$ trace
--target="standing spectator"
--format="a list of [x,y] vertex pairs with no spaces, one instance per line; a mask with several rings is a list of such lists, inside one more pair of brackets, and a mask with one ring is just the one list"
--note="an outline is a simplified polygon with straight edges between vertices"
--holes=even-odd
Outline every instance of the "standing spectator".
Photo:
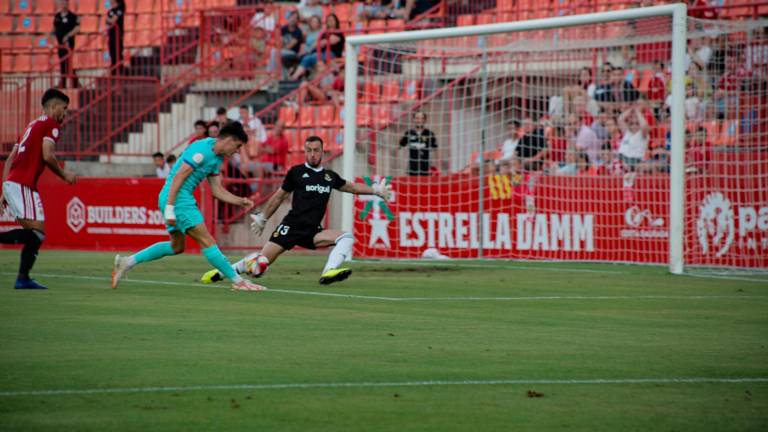
[[241,105],[239,108],[240,121],[249,137],[249,139],[253,139],[257,143],[263,143],[267,138],[267,133],[265,128],[259,118],[255,115],[251,116],[249,113],[249,107],[246,105]]
[[635,102],[640,97],[640,93],[635,88],[632,82],[631,76],[627,75],[623,67],[614,67],[612,74],[612,88],[614,92],[614,100],[623,104],[624,105]]
[[409,156],[408,175],[415,176],[426,176],[430,174],[430,150],[437,147],[436,135],[430,130],[425,127],[427,116],[424,112],[418,111],[413,114],[414,128],[407,130],[399,142],[401,147],[408,147],[409,151]]
[[207,136],[211,138],[217,138],[219,135],[220,128],[219,123],[215,122],[213,122],[208,125],[207,130]]
[[516,148],[519,142],[520,138],[518,134],[520,129],[520,125],[519,121],[515,120],[509,120],[507,123],[507,139],[503,142],[502,147],[502,154],[500,159],[503,161],[506,161],[514,159],[516,152]]
[[541,127],[535,128],[531,119],[524,119],[523,124],[524,134],[517,146],[516,151],[520,166],[523,171],[538,171],[542,169],[549,153],[544,129]]
[[299,59],[299,54],[301,51],[304,40],[304,35],[298,24],[298,13],[295,11],[289,11],[287,16],[288,22],[286,25],[281,28],[282,47],[281,52],[281,59],[284,68],[294,68]]
[[575,139],[574,141],[576,149],[586,154],[590,167],[598,167],[603,165],[602,154],[602,143],[592,128],[583,122],[579,122],[579,119],[573,114],[569,120],[569,126],[575,129]]
[[52,34],[56,39],[58,43],[58,55],[60,63],[60,88],[66,88],[67,78],[71,76],[73,89],[79,87],[78,80],[72,66],[72,60],[75,47],[75,36],[78,32],[80,27],[79,17],[68,9],[68,0],[57,0],[57,4],[58,10],[55,16],[53,25],[54,29]]
[[164,155],[160,152],[153,153],[153,162],[155,167],[156,177],[165,179],[168,176],[170,169],[169,165],[166,163]]
[[601,108],[596,119],[593,122],[591,126],[597,137],[603,145],[609,141],[610,134],[607,128],[607,123],[611,116],[604,108]]
[[205,121],[201,120],[197,120],[194,124],[195,132],[188,142],[190,144],[196,141],[207,137],[207,126]]
[[108,28],[108,44],[111,62],[111,71],[118,75],[122,74],[123,46],[124,30],[125,0],[115,0],[115,6],[110,9],[107,13],[106,23]]
[[[595,100],[600,103],[611,103],[615,102],[612,81],[613,64],[606,62],[602,66],[598,75],[598,81],[595,88],[594,95]],[[611,106],[606,108],[612,109],[614,107]]]
[[269,173],[282,172],[286,167],[286,156],[289,148],[289,144],[283,133],[285,124],[282,120],[278,120],[272,132],[262,144],[261,149],[263,166],[265,173]]
[[[342,57],[345,39],[343,35],[339,30],[340,26],[338,18],[335,14],[329,14],[326,19],[326,26],[325,31],[317,42],[318,48],[321,53],[320,59],[325,63],[332,59]],[[313,69],[318,62],[318,56],[316,52],[310,53],[302,58],[300,64],[290,78],[296,80],[300,79],[305,73]]]
[[618,152],[622,164],[627,171],[635,171],[636,168],[644,158],[647,150],[650,138],[649,129],[645,116],[641,114],[639,110],[633,107],[626,110],[621,114],[618,120],[619,127],[623,133],[623,135]]

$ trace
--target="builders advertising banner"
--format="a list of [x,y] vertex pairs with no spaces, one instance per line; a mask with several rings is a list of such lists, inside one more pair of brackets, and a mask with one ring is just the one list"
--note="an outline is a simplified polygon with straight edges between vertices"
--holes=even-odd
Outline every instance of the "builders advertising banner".
[[[476,177],[458,176],[435,178],[396,177],[391,180],[396,194],[386,203],[376,197],[359,196],[356,201],[355,226],[355,256],[363,257],[420,258],[426,250],[454,258],[477,257],[481,244],[484,258],[548,259],[645,262],[662,264],[668,262],[669,190],[667,176],[651,176],[638,178],[633,185],[625,185],[620,177],[513,177],[494,175],[480,183]],[[686,255],[697,263],[734,265],[737,259],[749,266],[768,266],[768,196],[755,193],[728,194],[721,191],[728,185],[699,179],[688,183],[697,193],[689,193],[686,217]],[[764,180],[742,181],[739,190],[757,191]],[[480,215],[479,188],[483,185],[483,210]],[[362,178],[369,183],[376,179]]]
[[[136,250],[157,241],[167,240],[168,236],[161,211],[157,207],[157,197],[164,183],[163,179],[147,178],[80,178],[75,186],[69,186],[46,171],[39,184],[39,191],[44,207],[46,230],[45,248],[66,248],[100,250]],[[0,231],[19,227],[4,208],[0,216]],[[207,194],[203,193],[206,198],[201,203],[199,190],[196,195],[207,221],[212,221],[210,199]],[[188,241],[188,248],[197,248],[195,241]]]

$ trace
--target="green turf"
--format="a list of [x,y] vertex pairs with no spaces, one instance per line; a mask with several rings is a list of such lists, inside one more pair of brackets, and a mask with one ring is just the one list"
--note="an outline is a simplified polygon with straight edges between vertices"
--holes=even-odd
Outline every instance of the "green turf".
[[[176,257],[136,268],[116,292],[108,288],[112,254],[42,251],[35,270],[38,280],[52,287],[43,293],[11,290],[18,254],[0,250],[0,430],[151,431],[155,430],[442,431],[492,430],[719,431],[768,430],[768,382],[660,382],[672,378],[768,378],[768,282],[669,276],[663,268],[597,264],[473,262],[428,264],[410,263],[354,263],[350,280],[325,287],[317,284],[323,256],[285,256],[259,281],[273,290],[260,293],[229,292],[228,285],[203,286],[193,282],[208,267],[200,255]],[[82,394],[13,394],[38,390],[130,389],[144,390]],[[456,384],[467,381],[520,380],[523,384]],[[598,380],[655,379],[652,383],[594,383]],[[337,383],[349,385],[300,388],[280,385]],[[191,387],[205,388],[147,391],[149,387]],[[420,385],[424,381],[442,381],[453,385]],[[531,380],[555,380],[559,383],[540,384]],[[588,380],[589,384],[565,383],[571,380]],[[529,389],[544,396],[528,398]],[[362,383],[395,383],[368,387]]]

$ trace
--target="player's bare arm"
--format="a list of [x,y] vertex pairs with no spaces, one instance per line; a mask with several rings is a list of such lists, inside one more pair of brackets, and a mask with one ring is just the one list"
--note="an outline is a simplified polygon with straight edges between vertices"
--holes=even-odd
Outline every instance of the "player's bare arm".
[[70,171],[61,168],[54,152],[54,142],[49,139],[43,139],[43,143],[42,147],[43,153],[43,160],[52,172],[69,184],[74,184],[76,181],[76,174]]
[[[10,168],[17,153],[18,145],[19,144],[15,144],[3,167],[2,178],[0,182],[0,185],[5,182],[9,174]],[[0,187],[0,207],[3,203],[3,194],[2,187]]]
[[236,196],[225,189],[222,184],[221,177],[217,175],[218,176],[208,176],[207,178],[211,188],[213,197],[220,201],[234,205],[240,206],[249,209],[253,207],[253,203],[249,198]]
[[385,179],[381,179],[380,181],[371,186],[361,183],[346,182],[339,190],[341,191],[358,195],[376,195],[387,201],[390,198],[392,191],[391,185],[387,183]]
[[193,168],[186,163],[183,163],[173,179],[169,190],[167,202],[164,211],[164,217],[167,223],[172,226],[176,224],[176,217],[174,207],[178,193],[187,177],[193,172]]

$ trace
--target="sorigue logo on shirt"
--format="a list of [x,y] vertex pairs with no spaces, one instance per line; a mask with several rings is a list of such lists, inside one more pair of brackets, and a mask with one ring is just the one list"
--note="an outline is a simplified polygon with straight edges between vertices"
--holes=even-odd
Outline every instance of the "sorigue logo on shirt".
[[325,186],[318,184],[314,184],[316,185],[306,185],[305,190],[308,192],[317,192],[321,194],[325,193],[329,193],[332,191],[331,190],[330,186]]

